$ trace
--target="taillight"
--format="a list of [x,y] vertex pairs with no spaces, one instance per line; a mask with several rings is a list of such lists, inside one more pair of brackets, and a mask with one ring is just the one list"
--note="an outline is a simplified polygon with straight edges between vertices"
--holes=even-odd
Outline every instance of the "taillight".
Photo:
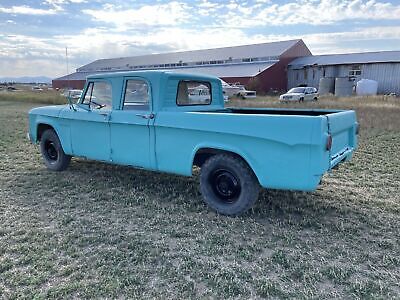
[[331,150],[332,144],[332,136],[329,134],[327,138],[326,146],[326,150],[329,151]]

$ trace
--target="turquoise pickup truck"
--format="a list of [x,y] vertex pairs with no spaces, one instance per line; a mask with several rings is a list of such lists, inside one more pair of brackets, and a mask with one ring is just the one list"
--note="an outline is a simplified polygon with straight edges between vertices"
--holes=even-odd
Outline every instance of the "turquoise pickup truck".
[[225,108],[221,81],[215,77],[163,71],[138,71],[93,75],[88,77],[83,93],[78,102],[65,105],[40,107],[29,111],[29,139],[34,143],[39,143],[44,162],[48,169],[58,171],[66,169],[72,156],[136,167],[156,171],[191,176],[195,166],[200,167],[200,189],[205,202],[220,214],[238,215],[249,209],[257,200],[260,188],[312,191],[316,189],[324,174],[342,162],[350,159],[357,144],[358,125],[354,111],[235,108]]

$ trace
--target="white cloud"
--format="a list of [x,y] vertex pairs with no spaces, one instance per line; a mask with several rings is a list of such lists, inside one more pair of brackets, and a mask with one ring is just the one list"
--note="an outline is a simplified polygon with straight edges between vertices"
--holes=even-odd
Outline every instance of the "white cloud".
[[132,9],[123,9],[110,4],[104,5],[102,9],[97,10],[89,9],[83,10],[83,13],[90,15],[94,20],[113,24],[120,30],[125,30],[134,26],[138,26],[142,25],[149,26],[153,26],[168,25],[166,26],[181,24],[190,18],[190,14],[185,4],[174,1],[166,4],[146,5]]
[[[0,75],[37,75],[60,76],[65,74],[65,46],[68,46],[71,69],[101,58],[141,55],[145,54],[200,49],[285,40],[302,38],[314,54],[337,53],[350,51],[389,50],[383,41],[400,42],[400,26],[381,26],[374,26],[372,21],[366,28],[355,28],[358,19],[368,19],[391,20],[400,15],[400,5],[380,2],[376,0],[331,0],[301,0],[280,5],[273,4],[270,0],[259,0],[255,6],[242,1],[219,2],[211,0],[198,1],[195,7],[177,1],[157,4],[132,6],[127,9],[114,5],[105,5],[100,9],[84,10],[85,16],[99,22],[103,22],[107,25],[102,28],[83,28],[79,34],[61,33],[50,38],[37,38],[21,34],[11,35],[12,32],[0,34]],[[273,34],[274,26],[303,23],[316,25],[325,24],[334,24],[344,20],[351,20],[349,30],[343,32],[321,33],[315,25],[313,34]],[[82,2],[87,0],[47,0],[41,4],[51,8],[47,10],[25,6],[0,7],[0,13],[44,15],[55,14],[62,10],[66,12],[68,4]],[[369,40],[370,49],[361,49],[362,45],[367,45]]]
[[254,34],[250,35],[239,29],[231,29],[227,28],[223,30],[215,28],[197,29],[189,29],[174,27],[149,31],[146,35],[142,35],[140,32],[130,33],[111,32],[107,30],[97,29],[93,29],[87,30],[78,35],[57,37],[58,44],[67,43],[74,52],[82,57],[86,57],[89,61],[102,58],[141,55],[145,54],[176,51],[191,50],[238,45],[296,39],[303,39],[314,53],[325,53],[330,52],[334,49],[341,52],[346,52],[346,42],[376,40],[376,41],[388,39],[400,40],[400,27],[387,27],[357,28],[352,31],[329,33],[322,33],[302,35],[262,34]]
[[14,14],[31,15],[52,15],[57,13],[57,9],[45,9],[33,8],[28,6],[22,5],[24,6],[13,6],[8,8],[4,7],[0,7],[0,13]]
[[[365,1],[363,0],[323,0],[319,1],[311,0],[302,0],[295,2],[290,2],[283,4],[270,4],[259,9],[259,6],[245,7],[242,5],[229,3],[226,7],[229,11],[226,15],[222,16],[223,24],[239,28],[249,28],[257,26],[275,26],[301,24],[322,25],[335,23],[346,20],[397,20],[400,13],[400,5],[396,5],[389,3],[372,0]],[[251,18],[243,18],[243,12],[252,12]]]
[[[155,53],[200,49],[258,43],[302,38],[314,54],[338,53],[366,51],[357,47],[357,42],[373,41],[384,50],[384,40],[400,40],[400,26],[356,28],[351,31],[330,33],[321,33],[302,35],[266,34],[248,34],[240,29],[226,28],[222,30],[217,28],[191,29],[175,27],[152,29],[145,35],[139,32],[121,32],[102,29],[87,29],[76,35],[61,35],[50,38],[37,38],[21,35],[1,35],[0,44],[0,76],[7,75],[35,75],[60,76],[65,74],[65,46],[68,46],[70,62],[70,71],[96,59],[104,58],[141,55]],[[15,66],[11,67],[10,62],[14,62]]]
[[[358,47],[354,48],[354,43],[355,44],[368,41],[380,45],[379,49],[385,49],[385,44],[380,41],[387,40],[398,40],[400,43],[400,26],[389,26],[385,27],[377,27],[357,28],[352,31],[328,33],[320,33],[304,35],[302,37],[304,41],[309,47],[312,50],[313,54],[330,54],[335,53],[358,52],[368,51],[364,48]],[[353,46],[347,46],[351,43]]]

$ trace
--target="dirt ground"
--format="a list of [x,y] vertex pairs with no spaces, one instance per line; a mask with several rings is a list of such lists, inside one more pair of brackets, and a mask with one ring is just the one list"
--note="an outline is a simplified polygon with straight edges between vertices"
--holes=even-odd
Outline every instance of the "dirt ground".
[[199,193],[197,176],[189,178],[157,173],[73,158],[66,172],[57,173],[46,170],[37,147],[26,141],[27,111],[38,104],[8,99],[0,100],[0,298],[59,298],[64,297],[87,298],[99,297],[146,298],[326,298],[400,298],[400,99],[376,98],[322,99],[316,103],[282,104],[275,99],[235,100],[227,105],[242,106],[352,108],[356,110],[361,127],[359,146],[352,161],[324,177],[322,184],[315,192],[308,193],[270,190],[263,190],[254,209],[240,217],[233,218],[217,215],[205,206]]

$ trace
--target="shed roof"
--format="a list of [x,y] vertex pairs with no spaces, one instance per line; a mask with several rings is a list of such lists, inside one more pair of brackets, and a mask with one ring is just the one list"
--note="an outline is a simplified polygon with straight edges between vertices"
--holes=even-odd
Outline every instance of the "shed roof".
[[267,57],[276,58],[280,56],[292,47],[302,40],[296,39],[298,40],[294,40],[266,43],[219,48],[199,50],[179,52],[155,54],[139,56],[104,59],[97,60],[81,67],[77,69],[78,72],[85,71],[90,72],[102,70],[108,68],[112,68],[115,70],[129,70],[129,67],[134,66],[142,66],[160,64],[183,63],[202,61],[225,60],[231,60],[258,57]]
[[300,57],[292,61],[289,65],[294,68],[315,65],[330,65],[353,64],[378,63],[395,62],[400,62],[400,51],[383,51],[379,52],[373,52],[355,53],[343,54],[321,55],[308,56],[304,57]]

